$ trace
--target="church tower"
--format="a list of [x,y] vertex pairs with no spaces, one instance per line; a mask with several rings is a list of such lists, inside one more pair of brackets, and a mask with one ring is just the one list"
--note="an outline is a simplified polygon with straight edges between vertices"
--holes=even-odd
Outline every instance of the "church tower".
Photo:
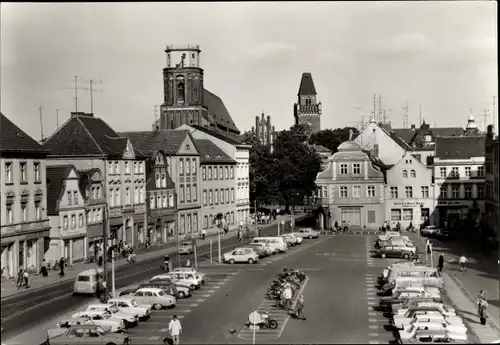
[[317,95],[311,73],[303,73],[300,84],[298,94],[298,101],[294,105],[294,110],[295,124],[308,124],[311,128],[311,132],[313,133],[321,131],[321,119],[322,107],[321,102],[318,102]]
[[164,87],[164,100],[161,106],[160,124],[159,129],[174,129],[184,124],[191,125],[203,125],[202,112],[204,91],[203,78],[204,71],[200,66],[200,55],[201,51],[198,45],[190,45],[178,46],[168,45],[165,50],[166,56],[166,68],[163,69]]

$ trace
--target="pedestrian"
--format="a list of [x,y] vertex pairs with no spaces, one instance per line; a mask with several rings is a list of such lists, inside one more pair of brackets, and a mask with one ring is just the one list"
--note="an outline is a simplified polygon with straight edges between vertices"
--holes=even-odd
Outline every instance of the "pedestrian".
[[478,308],[478,315],[480,320],[480,324],[482,325],[486,325],[487,313],[487,308],[488,304],[486,300],[482,299],[483,300],[480,300]]
[[59,265],[60,271],[59,275],[61,278],[65,276],[64,269],[65,265],[65,261],[64,257],[60,257],[62,258],[59,261]]
[[170,269],[170,259],[167,253],[164,258],[164,269],[166,273],[169,273]]
[[99,251],[98,264],[99,265],[97,266],[102,267],[103,263],[103,257]]
[[336,219],[334,226],[335,230],[338,230],[339,226],[338,222]]
[[291,303],[292,295],[293,295],[291,287],[289,283],[286,283],[283,292],[283,296],[282,294],[284,304],[287,309],[290,309],[291,307]]
[[203,229],[201,231],[202,240],[205,240],[206,235],[206,231],[207,230]]
[[22,287],[23,283],[23,269],[20,269],[18,273],[17,278],[16,284],[18,289]]
[[237,234],[237,241],[240,242],[242,241],[242,233],[241,229],[238,229]]
[[444,258],[443,254],[440,254],[438,261],[438,271],[441,273],[443,269],[444,265]]
[[304,297],[302,293],[299,297],[298,301],[297,299],[296,312],[296,317],[303,320],[307,320],[306,319],[304,315]]
[[174,315],[172,320],[169,323],[169,324],[168,328],[171,336],[172,336],[173,342],[174,345],[178,345],[179,343],[179,339],[180,335],[182,332],[182,327],[180,322],[177,317],[177,315]]
[[30,287],[29,284],[30,286],[29,282],[30,280],[28,272],[25,270],[23,274],[23,285],[25,289],[26,287],[26,289]]
[[185,263],[186,267],[191,267],[191,264],[189,256],[186,260],[186,265]]
[[466,271],[466,264],[468,261],[466,257],[464,256],[466,255],[462,255],[459,259],[459,265],[461,266],[460,270],[461,272]]
[[46,261],[44,258],[42,261],[41,273],[43,277],[47,277],[48,276],[48,272],[47,268]]

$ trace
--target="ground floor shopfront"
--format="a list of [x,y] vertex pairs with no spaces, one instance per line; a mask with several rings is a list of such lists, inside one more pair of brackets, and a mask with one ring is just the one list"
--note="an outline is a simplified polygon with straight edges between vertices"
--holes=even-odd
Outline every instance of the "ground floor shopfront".
[[139,238],[140,245],[146,245],[147,242],[150,245],[154,245],[167,243],[175,240],[176,222],[177,216],[176,212],[170,212],[167,214],[160,214],[156,213],[151,215],[148,219],[148,226],[146,236],[144,241],[142,242],[143,239],[141,235]]
[[49,247],[45,254],[44,258],[48,264],[53,265],[62,258],[64,258],[67,264],[71,264],[83,261],[87,257],[88,249],[88,242],[86,234],[78,234],[61,238],[51,238],[50,240]]
[[197,208],[183,209],[178,211],[177,218],[177,228],[179,236],[184,236],[198,233],[200,229],[202,213],[201,207],[195,207]]
[[458,228],[465,222],[472,224],[479,225],[479,224],[484,216],[484,201],[466,200],[438,200],[434,213],[435,225],[442,228],[447,228],[449,229]]
[[117,244],[121,241],[126,242],[133,248],[137,247],[146,240],[146,229],[148,228],[147,217],[147,213],[141,214],[125,214],[121,217],[113,218],[109,218],[109,244]]
[[237,225],[246,224],[250,224],[250,205],[248,204],[240,204],[242,205],[237,205],[236,210],[235,216],[235,220],[234,224]]
[[411,225],[416,228],[419,226],[424,226],[434,224],[432,217],[434,212],[435,201],[430,198],[424,198],[422,199],[409,199],[405,200],[399,199],[388,199],[385,203],[385,220],[389,222],[391,227],[394,228],[399,223],[404,230]]
[[352,229],[369,228],[376,228],[380,226],[384,219],[385,214],[384,205],[382,204],[366,204],[362,205],[351,204],[347,205],[322,205],[318,210],[318,225],[320,229],[326,229],[333,228],[336,221],[338,225],[342,225],[343,223],[350,224]]
[[[2,227],[1,248],[1,263],[2,277],[8,278],[12,278],[16,276],[20,269],[24,269],[31,273],[36,273],[40,271],[45,252],[48,246],[48,241],[50,232],[49,229],[48,221],[28,224],[20,224],[9,227]],[[31,232],[26,232],[28,230]]]

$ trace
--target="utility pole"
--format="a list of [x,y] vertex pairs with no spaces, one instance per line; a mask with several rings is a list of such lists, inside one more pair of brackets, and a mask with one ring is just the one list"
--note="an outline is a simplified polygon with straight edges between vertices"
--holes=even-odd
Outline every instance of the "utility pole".
[[377,95],[379,96],[379,100],[378,115],[378,120],[377,122],[379,123],[383,121],[382,116],[382,96],[381,94]]
[[484,125],[484,129],[486,133],[487,130],[487,125],[488,127],[487,119],[490,115],[489,112],[490,111],[486,109],[484,110],[483,111],[483,116],[482,114],[484,121],[483,119]]
[[43,128],[43,113],[42,115],[43,106],[39,106],[40,125],[41,133],[41,139],[42,143],[44,139]]
[[88,82],[86,81],[81,77],[78,77],[76,75],[73,79],[74,85],[73,87],[68,87],[58,88],[61,90],[72,90],[74,93],[75,108],[75,112],[78,112],[78,90],[82,90],[85,91],[88,89],[77,86],[80,83],[84,83]]
[[93,93],[96,92],[103,92],[103,90],[101,89],[95,89],[94,90],[93,85],[102,84],[102,80],[101,79],[97,80],[89,79],[90,80],[85,80],[84,82],[89,84],[89,86],[88,88],[84,88],[84,90],[90,92],[90,113],[94,114],[93,113]]
[[419,108],[419,128],[422,124],[422,103],[420,103]]
[[374,92],[373,97],[373,113],[372,111],[373,117],[374,119],[377,124],[376,113],[376,95]]
[[60,129],[59,128],[59,120],[58,113],[58,109],[56,109],[56,130]]

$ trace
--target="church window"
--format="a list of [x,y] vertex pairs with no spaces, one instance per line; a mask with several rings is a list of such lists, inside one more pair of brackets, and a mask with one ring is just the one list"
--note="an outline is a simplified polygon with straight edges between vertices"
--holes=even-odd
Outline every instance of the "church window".
[[176,81],[176,91],[177,89],[176,97],[177,95],[176,99],[178,103],[184,103],[185,101],[185,83],[184,76],[177,76]]

